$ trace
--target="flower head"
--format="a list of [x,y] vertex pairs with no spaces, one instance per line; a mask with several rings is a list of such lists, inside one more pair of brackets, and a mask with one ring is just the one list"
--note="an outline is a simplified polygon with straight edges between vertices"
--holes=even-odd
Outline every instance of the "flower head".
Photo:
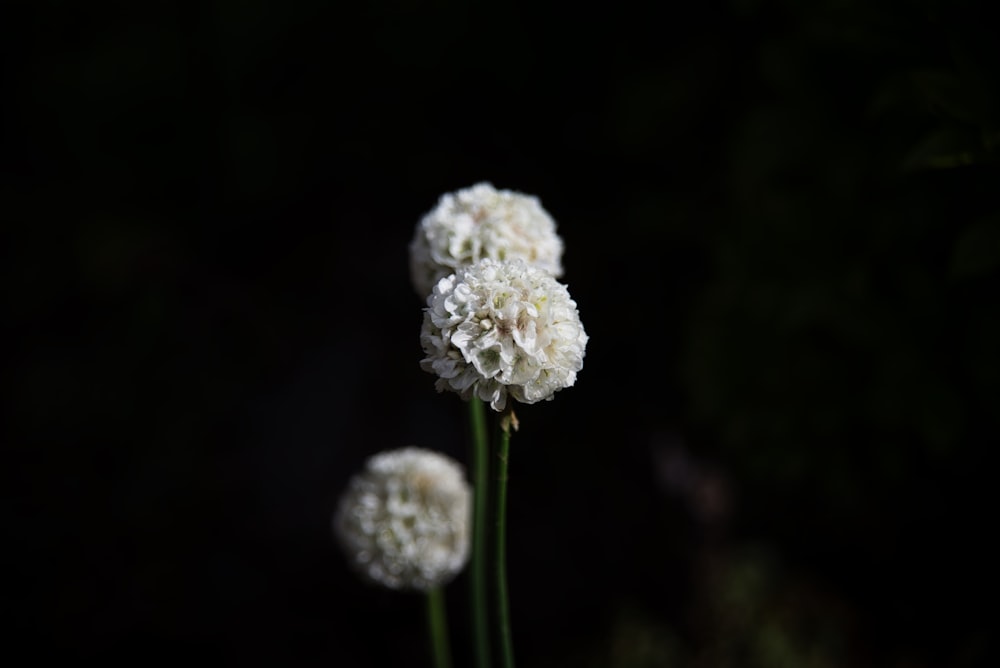
[[588,337],[581,324],[576,306],[566,287],[545,271],[519,260],[504,262],[485,259],[438,281],[427,301],[421,334],[421,344],[426,357],[421,360],[421,369],[438,375],[435,388],[457,392],[464,400],[475,396],[490,403],[494,410],[503,411],[508,395],[520,402],[529,404],[552,399],[556,391],[573,385],[582,366]]
[[341,498],[333,522],[334,532],[355,569],[372,581],[393,589],[429,590],[450,580],[464,567],[469,554],[470,490],[460,465],[444,455],[417,447],[408,447],[377,454],[368,460],[363,471],[353,477]]
[[460,268],[484,258],[507,260],[519,258],[558,277],[562,275],[563,242],[556,232],[556,224],[536,197],[508,190],[496,190],[491,184],[484,182],[440,197],[436,207],[421,218],[410,246],[410,261],[411,279],[415,289],[421,297],[426,297],[437,282]]

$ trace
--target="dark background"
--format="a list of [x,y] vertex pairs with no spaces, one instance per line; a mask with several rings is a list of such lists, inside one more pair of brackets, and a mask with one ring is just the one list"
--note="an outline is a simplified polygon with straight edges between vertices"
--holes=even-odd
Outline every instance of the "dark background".
[[[14,3],[3,20],[3,265],[8,362],[3,372],[6,466],[7,631],[36,657],[297,666],[424,665],[421,597],[367,587],[349,571],[331,536],[329,518],[347,478],[377,451],[416,443],[467,461],[463,405],[418,368],[422,300],[409,287],[406,249],[417,221],[443,193],[483,181],[539,196],[566,242],[565,277],[591,339],[578,383],[547,403],[522,407],[511,460],[509,570],[515,646],[521,666],[906,667],[986,665],[996,633],[994,470],[985,464],[1000,427],[1000,202],[1000,90],[996,31],[979,2],[737,0],[673,5],[604,5],[264,2]],[[447,589],[457,665],[468,665],[465,574]]]

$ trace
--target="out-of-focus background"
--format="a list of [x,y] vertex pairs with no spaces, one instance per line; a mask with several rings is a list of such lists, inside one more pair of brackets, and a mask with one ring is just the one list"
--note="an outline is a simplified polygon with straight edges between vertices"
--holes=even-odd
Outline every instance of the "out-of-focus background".
[[[5,464],[6,631],[37,657],[163,664],[205,659],[222,665],[417,666],[425,657],[421,598],[368,587],[350,572],[330,533],[330,518],[343,485],[371,453],[413,443],[466,460],[465,407],[418,368],[422,299],[410,288],[406,252],[416,222],[443,194],[481,181],[539,196],[566,242],[565,277],[591,339],[578,384],[547,403],[522,407],[511,460],[509,574],[514,641],[521,667],[966,667],[986,665],[996,639],[995,470],[985,463],[1000,428],[1000,83],[997,34],[979,2],[733,0],[671,5],[471,5],[452,3],[215,2],[17,3],[3,21],[2,257],[8,361],[3,372]],[[465,574],[447,589],[457,664],[468,665]]]

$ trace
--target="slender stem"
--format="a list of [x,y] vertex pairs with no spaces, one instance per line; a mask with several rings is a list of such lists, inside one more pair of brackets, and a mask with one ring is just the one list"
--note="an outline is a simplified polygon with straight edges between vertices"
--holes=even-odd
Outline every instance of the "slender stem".
[[514,662],[509,615],[506,568],[506,504],[510,433],[511,421],[516,425],[516,419],[511,411],[501,419],[501,424],[498,454],[494,512],[496,517],[495,551],[497,616],[501,642],[502,664],[504,668],[514,668]]
[[489,448],[486,425],[485,409],[481,400],[473,396],[469,401],[469,413],[473,444],[472,453],[474,476],[473,486],[474,504],[473,528],[471,601],[475,659],[477,668],[491,668],[491,658],[486,558],[487,554],[489,483]]
[[449,637],[443,588],[439,586],[427,591],[427,607],[428,627],[431,643],[434,668],[451,668],[451,657],[449,645]]

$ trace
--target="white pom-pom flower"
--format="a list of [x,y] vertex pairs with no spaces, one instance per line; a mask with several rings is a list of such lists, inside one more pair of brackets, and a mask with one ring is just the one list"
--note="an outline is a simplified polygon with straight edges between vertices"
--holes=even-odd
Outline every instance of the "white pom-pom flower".
[[495,411],[505,409],[508,394],[519,402],[530,404],[551,399],[556,391],[573,385],[582,366],[588,337],[581,323],[576,304],[565,285],[558,282],[550,273],[519,260],[504,262],[484,259],[439,281],[428,298],[421,333],[421,345],[426,356],[420,363],[422,369],[438,376],[435,386],[438,391],[454,391],[464,399],[475,397],[488,402]]
[[482,259],[509,260],[520,258],[560,278],[563,272],[561,262],[564,246],[553,219],[542,207],[537,197],[508,190],[497,190],[490,183],[482,182],[471,187],[443,195],[435,208],[423,216],[418,225],[410,246],[410,266],[412,283],[419,296],[426,297],[438,281],[460,268]]
[[461,571],[468,559],[470,546],[469,536],[471,491],[460,465],[445,455],[421,448],[407,447],[377,454],[367,461],[364,470],[351,479],[334,515],[334,532],[353,567],[372,581],[392,589],[426,591],[446,583]]

